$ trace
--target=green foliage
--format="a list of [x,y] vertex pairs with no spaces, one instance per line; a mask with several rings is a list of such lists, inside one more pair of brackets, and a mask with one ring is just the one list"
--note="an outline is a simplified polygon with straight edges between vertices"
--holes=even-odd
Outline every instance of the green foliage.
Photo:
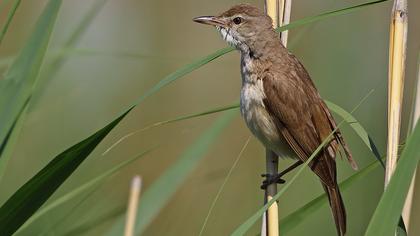
[[385,168],[385,166],[377,148],[373,141],[371,137],[363,127],[356,119],[353,115],[345,110],[339,106],[330,101],[325,101],[328,107],[334,112],[342,117],[351,127],[365,144],[367,146],[384,168]]
[[124,117],[128,113],[125,113],[116,120],[86,139],[68,149],[54,158],[52,161],[21,187],[3,205],[0,209],[0,232],[4,235],[11,235],[33,214],[39,209],[42,205],[88,156],[102,140]]
[[[181,156],[171,167],[167,170],[146,190],[141,199],[140,205],[137,214],[138,216],[135,229],[135,234],[139,236],[155,218],[159,212],[183,183],[188,176],[195,168],[199,162],[205,155],[210,146],[232,120],[237,113],[231,111],[223,115],[196,140]],[[125,222],[124,216],[120,216],[106,236],[120,235],[123,233]]]
[[375,5],[379,3],[381,3],[389,1],[390,0],[376,0],[378,1],[373,1],[341,9],[327,12],[316,16],[308,17],[302,19],[297,21],[291,22],[290,24],[280,27],[276,30],[279,32],[291,29],[300,26],[318,21],[334,16],[337,16],[347,14],[358,10],[363,9],[368,6]]
[[111,210],[107,213],[97,218],[93,219],[91,219],[80,224],[75,226],[68,231],[63,234],[63,236],[78,236],[83,235],[90,230],[91,230],[99,225],[106,223],[111,220],[117,217],[122,215],[125,211],[126,210],[126,206],[124,205]]
[[[3,80],[0,80],[0,151],[3,150],[20,116],[25,109],[37,80],[40,67],[44,57],[55,21],[61,4],[61,0],[51,0],[46,7],[39,19],[31,36],[23,49],[6,74]],[[2,158],[0,161],[0,172],[4,172],[4,166],[8,160]],[[2,153],[0,152],[0,158]]]
[[234,49],[230,47],[228,48],[224,48],[217,51],[199,59],[180,68],[175,71],[164,78],[140,97],[133,105],[137,105],[142,102],[148,97],[154,94],[164,87],[165,87],[180,78],[205,65],[223,55],[234,50]]
[[[281,235],[285,235],[293,229],[299,225],[309,216],[328,203],[328,199],[326,194],[324,193],[309,202],[292,213],[288,215],[283,219],[280,220],[280,226],[281,224],[280,231]],[[344,192],[348,190],[352,185],[365,178],[380,165],[380,162],[376,161],[375,162],[367,166],[340,183],[339,186],[341,191]]]
[[3,143],[6,137],[17,118],[19,113],[22,111],[36,82],[41,64],[45,54],[52,30],[61,2],[60,0],[51,0],[45,9],[36,26],[35,30],[28,41],[25,47],[16,59],[0,84],[0,139],[0,143]]
[[395,235],[395,231],[403,208],[408,190],[414,173],[419,161],[420,157],[418,149],[418,145],[420,142],[420,124],[417,124],[412,134],[408,139],[407,144],[402,153],[395,171],[379,202],[366,232],[364,236],[374,236],[378,235],[387,236]]
[[5,23],[1,31],[0,32],[0,46],[2,42],[6,33],[7,32],[11,22],[21,2],[21,0],[15,0],[13,5],[8,15]]
[[90,189],[101,184],[110,177],[115,174],[123,168],[131,164],[135,161],[149,153],[152,149],[141,153],[129,159],[122,162],[87,182],[74,189],[67,193],[61,196],[38,211],[27,220],[24,225],[20,228],[18,232],[24,232],[24,230],[30,227],[34,222],[47,214],[58,207],[59,207],[66,203],[75,199],[76,197]]
[[[74,47],[91,24],[93,20],[104,6],[108,0],[95,0],[92,5],[88,10],[86,14],[82,17],[80,21],[75,28],[74,28],[62,47],[67,49]],[[62,55],[58,56],[50,63],[42,74],[44,79],[40,81],[43,84],[47,82],[53,78],[60,69],[66,60],[64,60],[68,57]]]

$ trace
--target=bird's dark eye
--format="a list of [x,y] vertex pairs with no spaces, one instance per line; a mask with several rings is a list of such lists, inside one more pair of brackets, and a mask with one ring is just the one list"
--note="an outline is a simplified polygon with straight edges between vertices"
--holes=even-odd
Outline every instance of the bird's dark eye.
[[236,25],[240,25],[238,24],[242,23],[242,18],[240,17],[235,17],[233,20],[233,21]]

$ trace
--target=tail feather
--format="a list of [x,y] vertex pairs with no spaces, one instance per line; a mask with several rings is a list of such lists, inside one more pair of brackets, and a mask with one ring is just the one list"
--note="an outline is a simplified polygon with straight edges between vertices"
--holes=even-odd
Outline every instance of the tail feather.
[[344,236],[346,232],[346,213],[344,205],[339,189],[337,185],[334,187],[330,187],[326,185],[323,185],[324,188],[328,196],[330,205],[335,223],[337,231],[338,236]]

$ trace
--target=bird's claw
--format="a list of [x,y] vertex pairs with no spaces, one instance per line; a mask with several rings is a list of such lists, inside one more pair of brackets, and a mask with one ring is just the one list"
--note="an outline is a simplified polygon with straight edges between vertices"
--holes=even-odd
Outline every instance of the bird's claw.
[[278,174],[274,175],[268,174],[263,174],[260,176],[267,178],[262,182],[262,186],[261,184],[260,188],[265,190],[268,186],[275,183],[280,184],[284,184],[286,181],[281,178],[282,176]]

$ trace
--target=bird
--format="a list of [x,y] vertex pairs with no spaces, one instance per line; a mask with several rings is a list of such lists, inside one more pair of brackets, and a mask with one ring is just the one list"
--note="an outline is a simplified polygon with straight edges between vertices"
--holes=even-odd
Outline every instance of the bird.
[[[255,137],[268,149],[280,157],[291,157],[298,161],[285,172],[287,172],[305,162],[325,139],[331,137],[318,154],[309,164],[310,168],[318,177],[327,195],[338,235],[343,236],[346,232],[346,211],[337,181],[337,170],[335,161],[337,154],[343,155],[342,150],[352,168],[357,170],[357,165],[330,111],[321,97],[309,74],[297,57],[287,50],[279,40],[278,34],[272,26],[272,19],[257,7],[249,4],[240,4],[232,7],[219,15],[195,17],[193,21],[203,24],[214,26],[226,42],[237,49],[241,53],[240,68],[242,83],[240,97],[240,112],[247,126]],[[262,184],[266,188],[269,184],[285,182],[281,178],[285,171],[275,176],[271,176]]]

